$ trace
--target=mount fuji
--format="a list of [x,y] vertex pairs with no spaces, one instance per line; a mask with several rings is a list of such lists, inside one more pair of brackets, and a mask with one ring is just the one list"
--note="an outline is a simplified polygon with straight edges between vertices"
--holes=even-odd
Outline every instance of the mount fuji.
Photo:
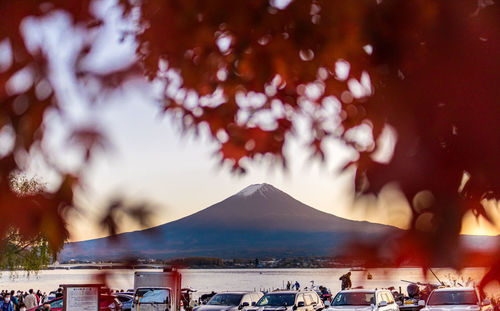
[[127,257],[165,259],[198,256],[229,258],[238,258],[308,256],[323,256],[340,254],[342,244],[354,237],[365,240],[375,238],[397,228],[389,226],[361,221],[348,220],[318,210],[306,205],[268,184],[254,184],[222,201],[187,217],[145,230],[119,234],[113,238],[109,237],[79,242],[67,243],[59,255],[60,260],[78,259],[107,260]]

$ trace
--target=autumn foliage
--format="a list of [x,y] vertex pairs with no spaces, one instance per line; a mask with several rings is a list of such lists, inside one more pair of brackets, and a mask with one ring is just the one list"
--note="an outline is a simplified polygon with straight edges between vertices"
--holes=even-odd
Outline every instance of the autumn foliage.
[[[146,77],[164,85],[164,112],[177,116],[186,129],[197,129],[200,124],[206,124],[215,140],[219,141],[221,158],[238,171],[245,171],[244,160],[269,155],[287,167],[282,147],[295,131],[298,116],[307,120],[311,152],[324,159],[324,140],[331,138],[339,139],[359,155],[346,166],[356,169],[356,194],[377,193],[388,183],[396,183],[413,208],[411,229],[396,242],[395,255],[399,263],[411,257],[425,267],[444,263],[458,268],[464,264],[462,250],[457,247],[463,217],[469,211],[490,219],[484,207],[485,201],[498,199],[500,192],[500,92],[498,87],[500,63],[500,7],[491,0],[359,0],[231,1],[227,0],[139,1],[122,0],[117,4],[123,8],[123,17],[135,25],[132,33],[137,43],[137,63]],[[44,134],[43,119],[48,110],[57,109],[60,98],[52,91],[42,98],[37,90],[41,83],[50,88],[52,84],[47,56],[41,51],[28,51],[19,26],[27,16],[42,16],[54,10],[64,10],[72,16],[74,23],[90,33],[99,29],[100,22],[90,13],[89,2],[48,0],[42,3],[24,0],[0,2],[0,41],[8,43],[13,55],[11,63],[0,71],[1,127],[12,129],[14,144],[1,158],[0,200],[5,219],[11,223],[14,216],[23,213],[22,221],[17,224],[24,235],[30,236],[40,231],[46,235],[53,249],[58,250],[67,236],[64,218],[67,209],[73,208],[73,193],[78,181],[78,171],[70,173],[54,166],[61,178],[61,184],[55,191],[27,198],[16,197],[8,187],[7,176],[23,169],[22,155],[40,150]],[[74,70],[79,81],[92,76],[108,89],[118,87],[126,77],[137,73],[134,66],[105,75],[83,70],[78,63],[93,46],[91,40],[79,52]],[[93,148],[102,142],[101,133],[92,129],[76,129],[71,138],[85,150],[83,168],[90,158]],[[20,92],[8,91],[7,83],[18,71],[29,67],[33,82],[30,87]],[[387,139],[390,134],[397,142],[390,156],[383,160],[374,156]],[[353,134],[353,130],[370,130],[373,140],[370,144],[362,143]],[[26,109],[17,109],[21,102]],[[492,279],[500,275],[489,274]]]

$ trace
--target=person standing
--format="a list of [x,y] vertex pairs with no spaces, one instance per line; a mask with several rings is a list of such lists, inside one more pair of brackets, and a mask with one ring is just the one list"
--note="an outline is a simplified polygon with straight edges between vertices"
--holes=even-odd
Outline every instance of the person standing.
[[14,289],[13,291],[12,289],[10,293],[11,301],[12,301],[14,305],[16,310],[18,309],[19,302],[17,297],[16,297]]
[[4,296],[4,300],[1,302],[0,303],[0,311],[15,311],[14,305],[12,301],[11,300],[10,293],[6,293]]
[[343,275],[338,279],[341,280],[341,289],[344,290],[349,289],[352,287],[352,283],[350,278],[351,274],[350,270],[349,272]]
[[25,297],[23,301],[26,306],[27,309],[29,309],[33,308],[37,306],[37,301],[36,297],[33,293],[33,289],[30,289],[29,292],[29,294]]
[[298,281],[296,281],[294,285],[294,286],[297,291],[300,290],[300,285]]
[[37,299],[37,303],[38,305],[43,303],[43,298],[40,290],[37,290],[36,294],[35,295]]
[[58,288],[56,293],[55,296],[57,298],[62,297],[63,295],[63,290],[62,288]]

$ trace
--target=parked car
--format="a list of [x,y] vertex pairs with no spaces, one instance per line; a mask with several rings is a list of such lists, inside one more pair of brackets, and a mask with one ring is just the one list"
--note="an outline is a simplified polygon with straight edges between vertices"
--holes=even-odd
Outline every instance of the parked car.
[[425,307],[420,311],[468,311],[493,310],[491,303],[488,299],[481,300],[478,291],[474,288],[457,287],[459,288],[442,288],[433,290],[429,296],[426,302],[422,300],[419,301],[419,305]]
[[312,291],[278,291],[276,292],[271,292],[263,296],[257,303],[254,308],[247,309],[250,311],[272,311],[276,310],[283,311],[319,311],[324,309],[325,305],[316,292]]
[[50,291],[48,295],[45,298],[43,302],[47,302],[55,299],[56,297],[56,293],[58,292],[54,291]]
[[331,311],[354,310],[357,311],[399,311],[399,307],[396,303],[392,294],[389,290],[379,290],[357,289],[352,289],[348,290],[345,290],[338,292],[331,302],[331,306],[326,310]]
[[247,308],[256,304],[262,296],[263,294],[259,292],[225,292],[223,293],[219,293],[215,295],[205,304],[197,307],[192,310],[195,311],[217,311],[221,310],[228,311],[234,311],[243,310]]
[[[119,300],[115,297],[111,295],[103,294],[102,293],[100,303],[100,311],[122,311],[122,306]],[[51,311],[63,311],[63,297],[59,297],[48,302],[51,307]],[[43,304],[28,310],[29,311],[43,311]]]
[[123,311],[131,311],[133,302],[133,294],[123,293],[117,293],[116,296],[117,299],[121,302]]
[[107,294],[101,294],[100,301],[100,311],[122,311],[122,304],[116,296]]
[[[63,299],[62,297],[58,297],[60,298],[53,299],[45,303],[49,303],[51,307],[51,311],[58,311],[63,310]],[[43,310],[43,305],[40,305],[38,306],[27,310],[30,311],[39,311]]]

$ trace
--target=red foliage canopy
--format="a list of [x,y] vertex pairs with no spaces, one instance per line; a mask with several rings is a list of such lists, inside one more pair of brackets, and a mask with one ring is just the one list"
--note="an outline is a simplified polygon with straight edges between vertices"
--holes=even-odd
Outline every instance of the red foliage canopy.
[[[489,218],[482,204],[486,200],[497,200],[500,193],[500,171],[497,159],[500,149],[500,93],[497,84],[500,65],[500,7],[489,0],[361,0],[357,1],[323,0],[270,1],[264,0],[231,1],[227,0],[139,1],[120,0],[125,15],[135,20],[138,61],[149,78],[165,82],[165,111],[179,115],[187,129],[207,124],[214,138],[220,142],[220,155],[237,170],[242,170],[242,159],[270,153],[285,163],[282,147],[293,131],[297,116],[304,116],[309,120],[312,151],[324,158],[322,142],[331,136],[340,139],[360,153],[350,165],[356,168],[356,188],[359,193],[378,193],[386,183],[396,182],[413,207],[412,227],[398,245],[412,245],[410,249],[399,246],[398,261],[414,256],[424,267],[444,262],[458,267],[462,264],[461,251],[457,246],[463,216],[469,211]],[[12,126],[16,135],[15,148],[1,159],[2,177],[21,167],[14,159],[16,153],[32,149],[43,136],[42,119],[46,109],[57,106],[57,98],[53,95],[41,101],[34,91],[37,82],[48,77],[45,55],[33,55],[27,51],[19,27],[24,17],[44,14],[47,10],[64,9],[73,16],[76,23],[84,22],[91,26],[98,25],[88,13],[88,3],[48,0],[42,6],[30,1],[0,1],[0,13],[10,21],[0,26],[0,40],[8,38],[15,56],[13,64],[0,74],[0,94],[2,126]],[[4,86],[14,73],[27,66],[34,68],[36,80],[29,90],[20,94],[7,94]],[[397,135],[397,142],[390,161],[382,163],[375,161],[373,155],[380,147],[377,140],[386,126],[392,127]],[[48,195],[43,207],[61,215],[61,206],[71,206],[73,179],[69,179],[58,192]],[[348,134],[350,129],[368,124],[375,140],[368,146],[359,143]],[[20,97],[30,102],[26,111],[20,114],[12,108]],[[2,180],[2,207],[13,202]],[[423,190],[432,193],[432,200],[422,200]],[[90,151],[94,145],[85,139],[82,143]],[[338,107],[340,114],[326,108],[332,105]],[[46,230],[40,221],[40,230]]]

